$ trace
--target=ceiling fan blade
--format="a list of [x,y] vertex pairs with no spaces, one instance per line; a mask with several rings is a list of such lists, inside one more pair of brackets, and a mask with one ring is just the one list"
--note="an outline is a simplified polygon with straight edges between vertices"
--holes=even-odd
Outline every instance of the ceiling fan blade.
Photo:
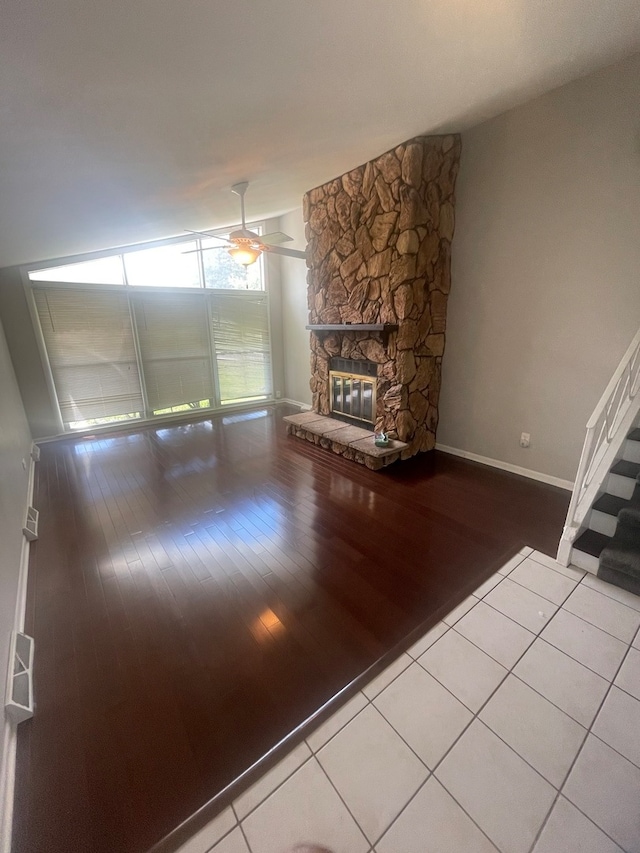
[[280,231],[276,231],[263,235],[260,239],[264,244],[268,245],[281,244],[279,243],[289,242],[293,240],[293,238],[286,234]]
[[212,238],[222,240],[227,242],[227,238],[222,236],[205,232],[195,230],[185,229],[187,233],[210,239]]
[[307,256],[306,252],[302,251],[279,246],[266,246],[265,248],[272,253],[295,258],[304,259],[306,260]]
[[212,250],[228,249],[233,247],[230,245],[223,245],[219,246],[202,247],[202,249],[187,250],[181,253],[187,255],[185,254],[199,253],[200,251],[204,252]]

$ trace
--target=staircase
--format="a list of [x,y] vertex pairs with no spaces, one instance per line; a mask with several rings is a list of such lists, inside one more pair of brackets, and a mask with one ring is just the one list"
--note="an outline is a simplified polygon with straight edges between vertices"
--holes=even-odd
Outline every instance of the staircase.
[[612,465],[603,484],[603,490],[593,503],[588,519],[588,528],[577,537],[573,544],[571,563],[595,574],[605,580],[640,594],[640,428],[636,427],[627,436],[623,449],[623,456]]
[[586,435],[569,508],[558,550],[557,561],[565,566],[571,563],[611,583],[640,595],[640,329],[616,370],[587,425]]

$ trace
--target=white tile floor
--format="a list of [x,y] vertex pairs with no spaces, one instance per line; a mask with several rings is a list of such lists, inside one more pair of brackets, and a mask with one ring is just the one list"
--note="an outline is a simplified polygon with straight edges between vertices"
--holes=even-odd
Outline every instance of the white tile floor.
[[284,853],[297,844],[316,843],[341,853],[640,853],[640,598],[526,548],[330,718],[181,849],[180,853]]

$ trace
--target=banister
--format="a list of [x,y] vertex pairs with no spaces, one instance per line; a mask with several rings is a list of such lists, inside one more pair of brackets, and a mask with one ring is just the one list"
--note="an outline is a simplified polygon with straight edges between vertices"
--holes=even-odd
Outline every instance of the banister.
[[628,347],[610,381],[606,387],[593,412],[586,425],[586,429],[595,428],[600,414],[606,407],[607,402],[614,391],[627,366],[630,368],[633,357],[640,348],[640,327],[638,331]]
[[626,438],[627,431],[640,407],[640,328],[628,347],[586,425],[586,432],[572,494],[558,551],[558,561],[566,565],[570,562],[571,546],[605,478],[612,463]]

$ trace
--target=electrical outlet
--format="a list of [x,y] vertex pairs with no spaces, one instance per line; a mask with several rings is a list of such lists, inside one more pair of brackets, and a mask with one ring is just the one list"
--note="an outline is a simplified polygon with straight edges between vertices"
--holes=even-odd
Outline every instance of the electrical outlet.
[[520,446],[524,448],[528,448],[530,445],[530,434],[528,433],[523,432],[521,433],[520,442]]

